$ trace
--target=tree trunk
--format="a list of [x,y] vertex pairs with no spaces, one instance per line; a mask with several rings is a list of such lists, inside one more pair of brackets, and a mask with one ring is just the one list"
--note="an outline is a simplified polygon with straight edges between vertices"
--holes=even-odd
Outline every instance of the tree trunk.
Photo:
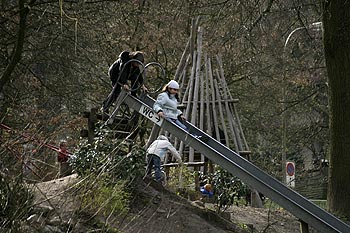
[[350,218],[350,200],[349,196],[350,190],[350,64],[350,1],[338,0],[334,0],[330,1],[324,0],[323,5],[324,45],[329,86],[330,108],[330,164],[329,175],[328,200],[328,207],[329,211],[334,213],[339,216]]
[[[29,7],[25,5],[25,0],[19,0],[19,8],[20,16],[16,43],[14,49],[12,53],[11,59],[4,72],[1,76],[0,79],[0,92],[2,92],[5,85],[7,83],[11,80],[11,75],[17,64],[20,61],[22,53],[25,35],[26,25],[27,16],[29,11]],[[34,0],[29,3],[29,5],[32,4],[36,1]]]

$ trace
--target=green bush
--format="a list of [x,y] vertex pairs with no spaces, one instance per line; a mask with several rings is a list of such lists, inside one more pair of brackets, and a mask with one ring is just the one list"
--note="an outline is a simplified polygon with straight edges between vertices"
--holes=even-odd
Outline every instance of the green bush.
[[129,209],[128,206],[129,204],[130,194],[125,188],[125,182],[121,181],[117,182],[114,184],[108,183],[108,181],[102,177],[99,177],[99,179],[95,179],[93,183],[91,180],[86,180],[81,186],[81,206],[85,213],[86,212],[93,213],[94,215],[99,214],[106,216],[117,213],[118,215],[127,213]]
[[172,190],[178,194],[187,198],[188,195],[192,195],[195,194],[194,183],[195,173],[196,172],[187,168],[189,167],[183,166],[176,166],[178,167],[174,167],[170,168],[167,186],[170,190]]
[[242,197],[245,197],[247,191],[247,187],[238,177],[234,176],[230,173],[218,166],[216,170],[213,174],[209,174],[205,176],[202,173],[200,176],[200,180],[205,180],[210,183],[214,186],[214,199],[219,211],[223,211],[233,204],[238,205]]
[[79,192],[81,196],[81,205],[83,212],[94,215],[98,214],[106,216],[124,214],[129,210],[129,206],[132,193],[137,182],[144,174],[145,170],[145,150],[136,144],[132,146],[131,150],[128,154],[129,146],[122,140],[114,139],[113,131],[103,130],[99,130],[98,134],[93,144],[89,144],[86,140],[81,142],[76,152],[70,162],[76,172],[79,176],[84,177],[84,181],[79,185]]
[[101,130],[98,134],[99,136],[95,138],[95,141],[92,145],[87,143],[87,141],[82,141],[79,145],[77,152],[74,155],[70,162],[74,170],[81,176],[86,176],[93,173],[98,174],[104,174],[111,184],[124,180],[132,181],[139,177],[142,177],[145,171],[145,150],[136,144],[132,148],[131,152],[128,154],[129,147],[121,140],[114,139],[111,135],[113,131],[105,131]]

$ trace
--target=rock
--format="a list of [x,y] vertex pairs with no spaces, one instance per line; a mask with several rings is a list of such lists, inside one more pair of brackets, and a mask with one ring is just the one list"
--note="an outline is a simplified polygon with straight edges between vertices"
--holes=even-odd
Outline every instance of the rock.
[[31,211],[32,214],[37,214],[42,216],[45,217],[49,216],[50,214],[54,212],[54,208],[50,206],[44,205],[37,205],[39,206],[35,206]]
[[43,228],[43,232],[46,233],[53,233],[51,232],[59,233],[63,233],[65,232],[61,230],[58,226],[47,225]]
[[196,206],[196,205],[201,207],[205,208],[205,203],[199,200],[195,200],[197,201],[193,201],[192,204]]

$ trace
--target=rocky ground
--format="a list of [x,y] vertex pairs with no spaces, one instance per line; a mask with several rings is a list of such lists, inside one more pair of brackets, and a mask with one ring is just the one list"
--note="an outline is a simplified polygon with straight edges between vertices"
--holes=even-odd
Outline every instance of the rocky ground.
[[[161,186],[153,182],[140,182],[140,188],[137,195],[134,199],[133,205],[126,216],[118,220],[117,232],[196,232],[272,232],[287,233],[299,231],[299,223],[297,219],[283,209],[266,209],[254,208],[247,206],[233,206],[228,209],[222,215],[217,215],[214,210],[215,206],[209,203],[203,203],[200,201],[190,201],[179,196],[165,189]],[[111,232],[96,222],[96,218],[101,218],[98,216],[86,216],[79,214],[80,208],[72,190],[80,181],[75,174],[67,177],[46,182],[35,184],[35,208],[32,215],[28,218],[30,225],[26,226],[28,232],[38,232],[37,229],[44,229],[45,232]],[[100,222],[113,222],[107,218]]]

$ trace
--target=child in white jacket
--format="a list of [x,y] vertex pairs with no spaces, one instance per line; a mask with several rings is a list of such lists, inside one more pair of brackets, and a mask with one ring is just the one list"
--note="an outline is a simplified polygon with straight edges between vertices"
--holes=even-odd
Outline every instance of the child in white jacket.
[[168,138],[163,135],[160,135],[149,147],[147,150],[147,167],[146,174],[150,176],[152,168],[153,166],[155,170],[155,175],[156,181],[160,182],[161,180],[161,171],[160,167],[162,162],[164,162],[165,156],[168,151],[170,151],[173,156],[175,156],[176,159],[180,164],[182,161],[181,157],[173,145],[169,142]]
[[164,88],[163,92],[158,95],[156,100],[153,106],[154,111],[161,117],[165,118],[171,121],[172,121],[185,130],[188,131],[187,127],[177,118],[181,117],[184,121],[185,119],[182,112],[178,109],[177,108],[179,101],[178,91],[179,89],[179,85],[176,81],[172,80],[164,87]]
[[[161,117],[173,122],[180,127],[186,131],[189,132],[189,130],[186,125],[183,124],[179,119],[180,117],[183,121],[187,121],[186,120],[182,112],[178,109],[177,108],[179,101],[178,91],[179,89],[179,84],[174,80],[172,80],[164,87],[163,92],[158,95],[156,100],[153,106],[153,110]],[[199,136],[192,133],[192,135],[201,140],[205,142],[209,139],[205,136]]]

